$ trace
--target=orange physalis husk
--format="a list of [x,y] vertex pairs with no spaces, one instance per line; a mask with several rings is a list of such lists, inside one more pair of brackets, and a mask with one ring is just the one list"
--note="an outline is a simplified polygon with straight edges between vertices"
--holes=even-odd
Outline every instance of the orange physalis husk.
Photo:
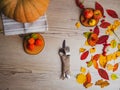
[[119,63],[116,63],[113,68],[113,72],[114,72],[118,69]]

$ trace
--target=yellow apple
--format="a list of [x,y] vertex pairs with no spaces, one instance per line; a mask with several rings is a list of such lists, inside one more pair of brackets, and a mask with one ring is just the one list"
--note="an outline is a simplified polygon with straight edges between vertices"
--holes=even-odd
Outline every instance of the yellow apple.
[[97,23],[95,19],[90,19],[88,23],[90,26],[93,26]]

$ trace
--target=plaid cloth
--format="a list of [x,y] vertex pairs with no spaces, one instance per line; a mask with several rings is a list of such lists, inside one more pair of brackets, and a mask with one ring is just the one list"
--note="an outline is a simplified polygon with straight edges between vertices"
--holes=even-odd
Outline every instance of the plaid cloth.
[[11,35],[22,34],[31,33],[40,32],[44,32],[48,30],[48,26],[46,14],[43,16],[42,16],[37,20],[31,23],[21,23],[7,17],[2,14],[2,19],[4,31],[5,36],[6,35]]

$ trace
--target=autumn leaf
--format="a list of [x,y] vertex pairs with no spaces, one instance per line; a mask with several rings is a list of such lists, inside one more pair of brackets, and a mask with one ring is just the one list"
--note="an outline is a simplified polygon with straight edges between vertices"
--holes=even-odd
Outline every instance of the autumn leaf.
[[84,32],[83,34],[86,38],[90,38],[88,37],[93,33],[89,32]]
[[99,68],[98,71],[99,75],[104,79],[109,80],[109,77],[107,72],[103,69]]
[[111,48],[115,48],[117,45],[117,41],[115,39],[111,41],[110,44]]
[[119,63],[116,63],[113,68],[113,72],[114,72],[118,69]]
[[118,15],[114,10],[108,9],[106,11],[108,15],[112,17],[113,18],[118,18]]
[[95,54],[92,59],[97,61],[99,59],[100,55],[101,54]]
[[91,82],[91,75],[89,71],[86,75],[86,82],[89,83]]
[[97,33],[95,34],[99,35],[99,28],[100,27],[96,26],[93,31],[93,33]]
[[85,60],[87,57],[89,53],[89,51],[87,51],[83,53],[82,54],[80,58],[81,60]]
[[101,11],[103,16],[104,16],[104,10],[101,4],[97,2],[95,2],[95,8],[96,10],[100,10]]
[[108,39],[109,36],[107,35],[103,35],[101,36],[100,36],[97,42],[97,44],[101,44],[105,43]]
[[92,60],[94,68],[96,69],[100,68],[98,66],[98,64],[96,60]]
[[102,22],[100,25],[101,28],[106,28],[111,25],[110,24],[109,22]]
[[89,61],[85,63],[87,63],[87,67],[93,66],[91,65],[93,64],[92,60]]
[[118,76],[115,74],[111,74],[111,79],[114,80],[118,79]]

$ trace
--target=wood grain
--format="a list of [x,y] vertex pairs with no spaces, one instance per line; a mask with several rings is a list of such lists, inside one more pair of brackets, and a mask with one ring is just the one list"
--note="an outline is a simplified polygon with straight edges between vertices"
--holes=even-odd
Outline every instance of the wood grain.
[[[81,28],[77,29],[75,26],[75,22],[79,21],[80,10],[81,11],[78,7],[76,7],[74,0],[67,0],[69,1],[63,0],[51,0],[47,14],[49,29],[50,30],[44,33],[41,33],[45,40],[45,47],[41,53],[37,55],[29,55],[24,52],[22,44],[23,42],[22,38],[17,35],[13,36],[5,36],[2,34],[0,34],[0,90],[86,90],[83,86],[78,84],[75,79],[76,74],[79,73],[80,66],[84,66],[84,63],[80,62],[79,57],[80,56],[79,52],[79,48],[85,45],[84,44],[85,39],[83,36],[83,32],[88,31],[92,28],[87,28],[81,25]],[[61,69],[61,63],[60,58],[58,54],[58,51],[61,46],[64,39],[65,39],[67,43],[70,47],[71,53],[70,61],[71,67],[71,79],[67,80],[64,80],[64,81],[60,79]],[[120,9],[119,11],[120,5],[120,0],[85,0],[85,6],[89,7],[94,8],[94,2],[96,1],[102,4],[102,7],[103,5],[106,10],[106,8],[110,8],[114,10],[120,15]],[[104,90],[118,90],[120,89],[119,85],[120,81],[119,79],[116,81],[111,82],[111,85],[103,89]],[[92,88],[88,89],[89,90],[101,90],[101,88],[93,86]],[[94,80],[99,77],[94,72],[96,71],[92,70],[92,75],[96,76],[92,79]],[[111,22],[114,20],[110,18],[110,17],[106,18]],[[2,25],[0,25],[0,28],[2,28]],[[2,24],[1,21],[0,24]],[[102,29],[101,32],[103,32]]]

